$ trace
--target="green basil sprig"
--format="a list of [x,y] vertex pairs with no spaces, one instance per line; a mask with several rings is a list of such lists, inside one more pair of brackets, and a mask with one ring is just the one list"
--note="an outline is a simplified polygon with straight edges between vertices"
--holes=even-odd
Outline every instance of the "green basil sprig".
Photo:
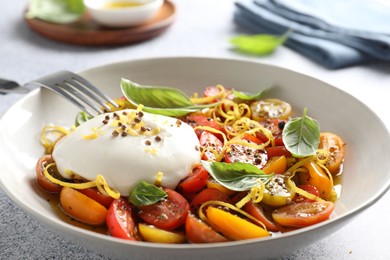
[[238,191],[245,191],[250,190],[252,187],[260,185],[259,180],[264,183],[267,183],[274,174],[266,174],[261,170],[255,166],[251,164],[239,162],[230,163],[218,162],[201,161],[202,165],[215,180],[222,185],[231,190]]
[[167,197],[167,193],[163,190],[152,184],[142,181],[134,187],[132,191],[131,191],[128,199],[133,205],[138,206],[144,206],[153,204]]
[[272,54],[277,48],[285,42],[291,33],[291,30],[288,30],[286,33],[280,36],[276,35],[265,34],[247,35],[240,35],[230,39],[230,43],[234,46],[237,51],[242,53],[254,55],[263,55],[263,56]]
[[287,122],[283,129],[282,138],[287,150],[291,152],[293,156],[300,158],[309,156],[314,155],[317,151],[320,140],[320,130],[319,123],[314,119],[310,118],[307,114],[307,110],[305,107],[302,117],[294,118]]
[[239,99],[246,101],[252,101],[262,99],[264,95],[268,88],[266,88],[256,93],[250,93],[242,91],[238,91],[234,90],[233,91],[234,96],[238,98]]
[[187,95],[178,89],[166,87],[148,86],[141,86],[127,79],[121,79],[121,87],[123,94],[132,104],[136,105],[142,104],[144,107],[142,111],[169,116],[177,117],[186,115],[189,113],[195,112],[210,107],[214,106],[217,104],[198,105],[194,105]]
[[84,5],[83,0],[29,0],[29,7],[25,17],[28,19],[38,18],[45,21],[62,24],[65,24],[77,21],[84,13],[85,9]]

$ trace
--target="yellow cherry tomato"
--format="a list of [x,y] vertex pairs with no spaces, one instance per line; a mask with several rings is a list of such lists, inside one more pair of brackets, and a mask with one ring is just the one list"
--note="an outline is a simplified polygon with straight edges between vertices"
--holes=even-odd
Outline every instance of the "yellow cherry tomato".
[[276,207],[279,207],[290,203],[295,195],[295,190],[288,186],[286,176],[279,174],[277,174],[273,176],[265,186],[262,202],[265,204]]
[[184,242],[186,238],[184,232],[169,231],[158,228],[152,225],[142,224],[144,223],[139,223],[138,226],[139,233],[144,241],[158,243],[182,243]]
[[268,119],[288,119],[291,115],[291,110],[292,112],[291,106],[290,104],[284,101],[277,99],[266,99],[257,101],[251,103],[250,107],[252,112],[252,118],[257,121],[260,121]]

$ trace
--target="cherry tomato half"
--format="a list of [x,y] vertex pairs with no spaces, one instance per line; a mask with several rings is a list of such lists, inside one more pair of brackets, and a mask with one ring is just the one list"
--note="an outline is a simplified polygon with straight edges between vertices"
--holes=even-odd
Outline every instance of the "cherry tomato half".
[[227,202],[231,201],[230,200],[227,194],[220,190],[215,188],[208,188],[203,190],[198,194],[194,197],[190,204],[191,210],[195,215],[198,215],[198,211],[201,205],[205,202],[212,200]]
[[217,155],[220,154],[223,148],[223,143],[215,135],[209,132],[205,131],[204,131],[200,134],[199,141],[202,149],[206,149],[202,157],[203,160],[214,161],[216,161],[216,155],[212,152],[215,151]]
[[181,195],[173,190],[166,188],[163,189],[167,194],[167,198],[160,201],[151,205],[143,206],[137,206],[138,210],[137,215],[143,220],[147,223],[155,226],[162,229],[168,230],[172,230],[177,228],[183,225],[189,212],[189,204],[185,198]]
[[[319,193],[318,189],[315,186],[307,184],[305,185],[298,185],[298,187],[318,197],[319,197]],[[313,200],[309,199],[302,195],[298,194],[297,193],[293,199],[293,202],[297,203],[304,202],[313,202],[316,200]]]
[[[220,131],[224,132],[224,131],[223,127],[219,125],[217,121],[216,122],[213,118],[203,115],[195,114],[191,114],[187,116],[182,120],[192,126],[194,128],[198,126],[205,126],[213,128]],[[201,133],[205,130],[200,129],[196,129],[195,132],[199,139]],[[223,140],[221,136],[215,135],[221,140]]]
[[273,231],[279,231],[280,229],[277,225],[268,218],[266,216],[263,209],[258,205],[251,201],[247,203],[246,203],[244,207],[243,206],[244,211],[251,215],[264,224],[268,230]]
[[252,103],[251,103],[250,107],[252,112],[252,118],[255,120],[260,121],[270,119],[287,119],[290,117],[291,113],[291,105],[288,103],[284,101],[277,99],[265,99],[263,100],[256,101]]
[[102,194],[96,187],[92,187],[94,188],[83,189],[77,190],[80,192],[89,197],[93,199],[99,203],[107,208],[110,206],[114,199],[114,198],[111,197],[107,195]]
[[275,221],[281,225],[291,227],[304,227],[319,223],[323,221],[328,219],[333,211],[334,207],[334,202],[324,201],[326,202],[305,202],[293,204],[279,208],[273,211],[272,216]]
[[320,133],[320,141],[319,148],[327,150],[330,154],[330,158],[326,164],[325,165],[331,173],[336,173],[338,172],[344,158],[345,152],[345,142],[337,135],[332,133],[326,132],[322,132],[324,133]]
[[262,169],[267,162],[267,158],[268,158],[266,151],[262,149],[257,149],[246,146],[235,144],[230,144],[227,149],[224,158],[226,163],[240,162],[253,164],[254,165],[261,169]]
[[192,171],[189,176],[184,179],[178,184],[177,189],[179,192],[190,193],[194,193],[198,192],[206,186],[208,179],[209,176],[207,171],[206,171],[202,165],[197,165]]
[[187,217],[185,224],[185,231],[187,238],[188,241],[192,243],[211,243],[224,242],[228,241],[227,239],[218,233],[205,223],[191,214],[190,213]]
[[60,194],[60,204],[62,209],[66,214],[75,219],[81,222],[88,224],[97,226],[105,223],[107,211],[105,207],[94,200],[76,190],[72,188],[67,187],[63,187]]
[[[46,191],[52,193],[59,193],[62,188],[63,187],[50,181],[44,174],[44,170],[47,165],[54,162],[54,161],[51,155],[45,155],[41,157],[40,158],[36,165],[36,180],[39,186]],[[56,178],[60,178],[60,174],[58,172],[56,167],[50,167],[48,170],[49,174],[56,177]]]
[[109,234],[114,237],[130,240],[139,240],[137,235],[136,228],[136,224],[133,215],[133,209],[129,202],[122,198],[120,198],[113,201],[110,206],[108,210],[106,218],[106,222]]

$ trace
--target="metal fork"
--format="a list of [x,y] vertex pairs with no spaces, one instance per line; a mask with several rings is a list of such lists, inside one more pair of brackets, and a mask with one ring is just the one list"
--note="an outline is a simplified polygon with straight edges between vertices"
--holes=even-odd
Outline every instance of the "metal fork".
[[32,81],[25,84],[26,87],[33,86],[44,87],[53,91],[69,101],[85,112],[91,115],[103,113],[102,106],[106,112],[112,111],[108,103],[118,109],[118,104],[107,95],[94,86],[94,85],[84,78],[79,75],[69,71],[64,70],[40,78]]

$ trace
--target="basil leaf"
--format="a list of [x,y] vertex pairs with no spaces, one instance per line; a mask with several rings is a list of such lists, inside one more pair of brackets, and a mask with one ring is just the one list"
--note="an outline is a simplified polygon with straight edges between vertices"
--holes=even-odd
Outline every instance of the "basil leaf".
[[281,45],[286,41],[291,32],[290,30],[284,34],[280,36],[271,35],[267,34],[245,35],[240,35],[230,39],[230,43],[234,46],[237,51],[248,54],[257,55],[268,55],[272,53]]
[[201,161],[202,165],[216,181],[227,188],[231,190],[238,191],[244,191],[249,190],[253,187],[259,185],[259,180],[266,184],[273,174],[266,174],[254,165],[246,163],[237,162],[231,163],[217,162]]
[[78,126],[83,123],[84,123],[94,117],[85,112],[81,112],[77,114],[76,119],[75,125]]
[[144,206],[153,204],[167,197],[167,193],[153,184],[150,184],[144,181],[143,181],[138,184],[133,189],[130,193],[128,200],[134,205],[137,206]]
[[136,106],[140,104],[144,105],[143,110],[147,112],[169,116],[178,117],[210,107],[214,106],[217,104],[194,105],[187,95],[178,89],[166,87],[144,86],[139,85],[126,79],[121,79],[121,87],[123,94],[132,104]]
[[319,123],[315,120],[307,116],[307,110],[305,107],[304,112],[302,117],[298,117],[291,120],[286,123],[283,129],[282,138],[287,150],[291,152],[294,156],[300,158],[310,156],[315,154],[318,148],[320,140],[320,130]]
[[242,100],[250,101],[254,100],[258,100],[262,98],[267,90],[268,89],[264,89],[257,93],[251,93],[239,91],[233,90],[233,94],[238,98]]
[[123,79],[122,78],[121,83],[122,92],[128,100],[134,104],[142,104],[146,107],[159,108],[180,108],[194,105],[188,97],[184,93],[179,90],[173,88],[163,87],[142,86],[130,81],[131,80]]
[[28,10],[25,17],[29,19],[38,18],[45,21],[56,23],[64,24],[74,22],[81,18],[84,13],[85,8],[84,7],[83,0],[30,0]]

